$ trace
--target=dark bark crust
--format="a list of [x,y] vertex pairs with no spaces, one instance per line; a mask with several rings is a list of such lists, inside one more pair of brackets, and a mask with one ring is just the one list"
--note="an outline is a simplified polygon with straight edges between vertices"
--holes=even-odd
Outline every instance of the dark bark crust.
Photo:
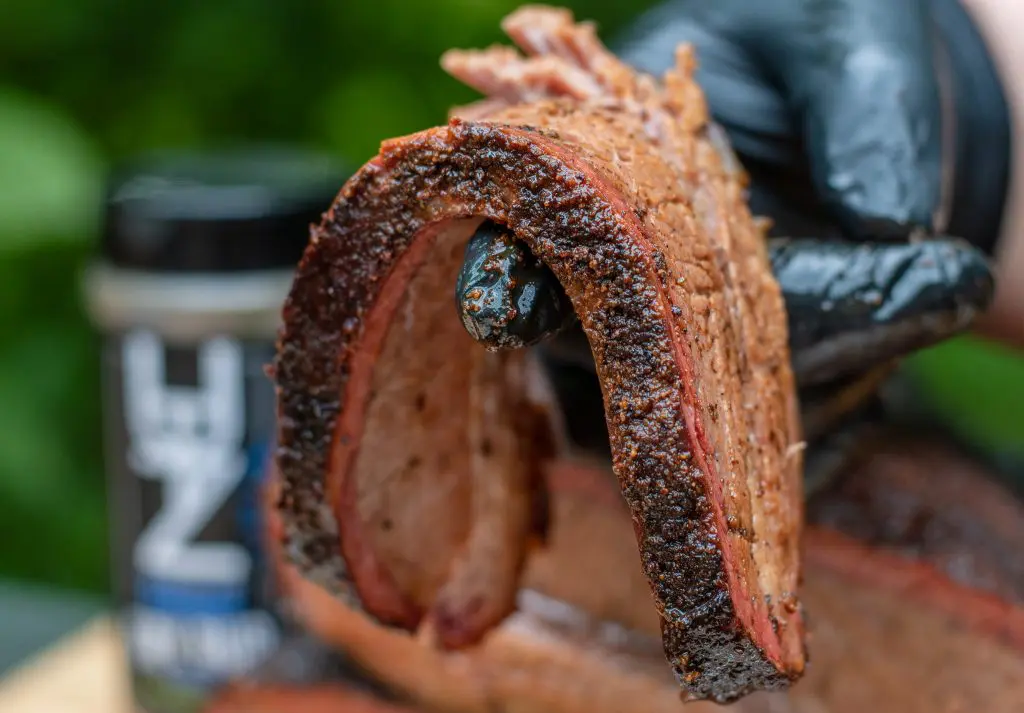
[[[439,221],[478,216],[508,224],[556,274],[572,299],[592,346],[602,385],[617,474],[633,515],[643,566],[662,616],[665,651],[681,682],[693,697],[729,701],[753,690],[783,688],[803,670],[802,656],[787,661],[778,641],[779,623],[774,617],[759,628],[756,613],[738,614],[737,607],[756,607],[743,599],[753,591],[728,580],[729,542],[725,540],[720,495],[710,491],[712,465],[699,418],[688,427],[679,403],[697,404],[690,375],[679,373],[687,368],[686,340],[675,334],[664,256],[642,240],[644,206],[634,205],[559,146],[550,132],[455,121],[448,127],[392,142],[347,184],[313,236],[284,309],[285,322],[274,371],[278,386],[280,422],[278,464],[284,479],[280,503],[290,559],[312,579],[358,602],[338,552],[337,527],[325,501],[326,477],[346,465],[329,462],[339,423],[351,370],[369,310],[417,235]],[[803,629],[795,606],[787,626]]]

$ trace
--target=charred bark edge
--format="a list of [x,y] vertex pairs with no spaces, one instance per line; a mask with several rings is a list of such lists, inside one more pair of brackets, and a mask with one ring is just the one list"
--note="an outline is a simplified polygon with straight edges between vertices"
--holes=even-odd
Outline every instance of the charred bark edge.
[[[453,121],[451,125],[385,143],[380,155],[355,174],[313,235],[284,309],[285,321],[275,368],[279,397],[279,465],[284,476],[280,507],[285,515],[290,560],[330,588],[358,602],[332,539],[336,527],[324,505],[327,473],[343,465],[329,462],[335,439],[350,437],[337,429],[364,321],[383,286],[416,235],[435,220],[483,216],[534,230],[522,236],[545,262],[564,261],[563,284],[570,273],[590,284],[612,283],[626,298],[596,327],[604,331],[594,351],[599,361],[626,324],[631,338],[688,349],[685,340],[671,338],[671,310],[657,253],[635,243],[646,232],[629,200],[549,131]],[[803,670],[783,660],[776,634],[749,631],[760,603],[747,600],[747,586],[730,580],[728,539],[719,537],[724,521],[711,463],[700,463],[701,429],[698,420],[691,439],[678,401],[672,415],[650,416],[646,440],[611,434],[619,452],[632,455],[618,459],[622,487],[633,510],[644,567],[662,615],[666,653],[691,696],[727,702],[756,689],[782,689]],[[688,369],[689,354],[673,361],[667,347],[647,351],[629,368],[657,384],[659,375]],[[685,571],[663,571],[665,561],[651,548],[669,532],[680,542]],[[540,237],[553,212],[574,211],[565,246]],[[634,291],[623,286],[615,269],[628,262],[653,263]],[[651,333],[637,335],[634,326],[643,321],[644,301],[660,297],[662,319],[645,318]],[[574,249],[590,240],[598,264],[574,261]],[[426,205],[441,195],[451,201],[443,209]],[[666,464],[678,488],[666,491]],[[510,185],[530,198],[504,196]],[[609,420],[620,415],[615,405],[608,409]],[[789,624],[803,628],[797,611]],[[595,234],[620,239],[593,240]],[[557,195],[542,193],[555,186]]]

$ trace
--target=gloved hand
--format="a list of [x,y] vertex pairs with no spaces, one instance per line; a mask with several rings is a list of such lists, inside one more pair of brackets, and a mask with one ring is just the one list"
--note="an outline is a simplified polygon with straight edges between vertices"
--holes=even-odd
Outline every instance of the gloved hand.
[[[957,0],[775,0],[769,4],[741,0],[673,0],[646,13],[610,46],[622,60],[658,76],[674,62],[675,47],[686,41],[695,47],[699,64],[697,75],[715,121],[725,129],[751,180],[751,211],[774,219],[773,235],[805,238],[772,241],[772,266],[786,300],[795,373],[802,389],[855,377],[877,365],[955,334],[992,299],[992,277],[985,259],[998,235],[1009,176],[1009,114],[998,78],[980,36]],[[555,278],[500,226],[485,223],[470,242],[456,288],[457,309],[469,333],[493,349],[540,343],[561,358],[586,362],[589,353]],[[918,236],[938,237],[926,242],[912,239]]]
[[826,237],[831,224],[849,239],[902,238],[915,230],[955,235],[990,253],[999,229],[1009,176],[1010,116],[996,72],[979,33],[958,0],[777,0],[768,4],[740,0],[674,0],[655,7],[624,32],[613,48],[622,59],[639,69],[658,75],[672,64],[674,48],[683,41],[695,45],[699,63],[697,79],[705,91],[714,119],[723,126],[753,179],[752,210],[775,218],[783,234]]

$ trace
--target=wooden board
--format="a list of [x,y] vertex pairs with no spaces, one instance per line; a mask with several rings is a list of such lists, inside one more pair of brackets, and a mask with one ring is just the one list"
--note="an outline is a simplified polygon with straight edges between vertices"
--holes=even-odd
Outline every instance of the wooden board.
[[0,684],[0,710],[4,713],[130,713],[132,710],[123,650],[118,632],[113,622],[105,617],[94,621],[11,672]]

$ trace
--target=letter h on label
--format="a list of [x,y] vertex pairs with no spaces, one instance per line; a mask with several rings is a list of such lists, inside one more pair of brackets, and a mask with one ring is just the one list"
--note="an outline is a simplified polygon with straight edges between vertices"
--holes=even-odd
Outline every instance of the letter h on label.
[[197,350],[199,381],[198,387],[173,386],[166,383],[165,350],[160,338],[152,332],[140,331],[126,335],[122,348],[126,424],[129,440],[129,463],[140,477],[163,481],[163,496],[160,511],[149,521],[135,544],[135,566],[140,575],[160,580],[192,583],[241,584],[247,580],[252,560],[243,546],[234,543],[193,541],[241,483],[246,471],[244,369],[242,346],[236,341],[221,337],[202,343]]

